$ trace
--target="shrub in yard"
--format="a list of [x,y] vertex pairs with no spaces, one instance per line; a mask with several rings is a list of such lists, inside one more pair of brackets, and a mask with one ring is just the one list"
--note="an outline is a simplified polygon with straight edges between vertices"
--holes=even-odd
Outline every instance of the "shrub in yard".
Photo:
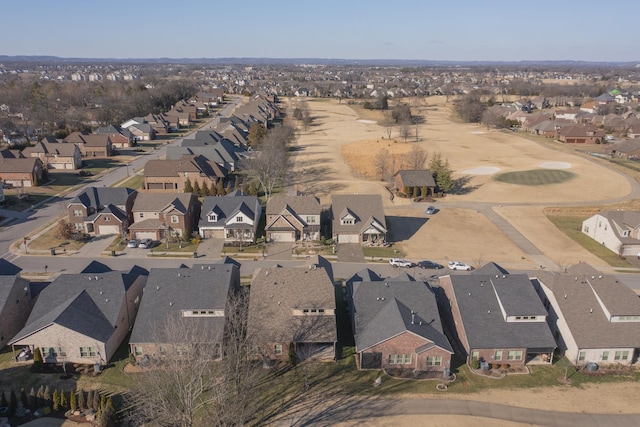
[[86,409],[88,408],[86,402],[85,394],[83,389],[80,389],[78,393],[78,399],[77,404],[78,402],[78,408],[81,410]]
[[71,411],[75,411],[78,407],[77,402],[76,395],[74,391],[71,391],[70,394],[69,403],[69,407]]
[[34,352],[34,356],[33,360],[34,368],[36,372],[40,372],[42,370],[43,364],[43,359],[40,348],[38,347],[37,346]]
[[2,407],[6,407],[8,406],[8,402],[4,391],[2,391],[2,393],[0,395],[0,406]]
[[68,401],[66,392],[63,390],[61,390],[59,394],[60,394],[60,410],[62,411],[66,411],[69,407],[69,403]]
[[24,388],[22,388],[21,391],[20,398],[23,408],[28,409],[29,407],[29,403],[28,398],[26,392]]
[[470,367],[475,370],[479,369],[480,365],[480,361],[476,358],[473,358],[471,361]]
[[290,364],[294,366],[297,364],[297,356],[295,348],[295,344],[291,341],[289,344],[288,356]]
[[10,395],[9,406],[9,413],[12,417],[14,415],[18,405],[18,400],[14,390],[12,390]]
[[510,368],[510,364],[506,363],[507,364],[503,364],[502,367],[504,369],[508,369]]

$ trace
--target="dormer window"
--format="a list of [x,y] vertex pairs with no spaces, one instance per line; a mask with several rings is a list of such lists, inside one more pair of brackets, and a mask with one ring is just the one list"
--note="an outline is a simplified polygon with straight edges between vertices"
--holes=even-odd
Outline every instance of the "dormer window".
[[244,220],[245,219],[241,216],[237,216],[239,217],[236,217],[236,222],[238,223],[242,223]]
[[209,213],[207,217],[208,221],[211,222],[217,222],[218,220],[218,215],[215,213]]

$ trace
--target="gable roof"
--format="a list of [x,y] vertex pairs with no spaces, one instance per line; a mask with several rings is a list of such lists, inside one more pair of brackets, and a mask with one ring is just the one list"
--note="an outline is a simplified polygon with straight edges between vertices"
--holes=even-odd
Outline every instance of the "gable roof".
[[321,211],[321,207],[319,199],[314,196],[302,196],[298,195],[294,196],[282,195],[276,195],[269,198],[266,207],[266,215],[275,215],[280,214],[288,207],[294,212],[299,215],[320,215]]
[[183,214],[186,214],[188,208],[196,199],[192,193],[139,193],[133,205],[132,211],[137,212],[161,212],[172,207]]
[[[255,223],[260,219],[256,217],[261,213],[260,203],[258,198],[254,196],[244,195],[239,195],[236,193],[230,193],[224,196],[209,196],[205,197],[202,205],[199,223],[199,227],[209,227],[224,226],[228,220],[234,217],[236,213],[241,212],[249,218],[253,218]],[[208,214],[214,212],[218,215],[217,222],[208,222]]]
[[448,281],[454,293],[446,296],[457,304],[462,322],[458,327],[464,327],[470,349],[515,348],[556,348],[555,340],[546,321],[524,321],[506,322],[505,316],[547,316],[546,311],[527,275],[523,274],[496,275],[467,275],[449,275],[440,277],[440,282]]
[[552,292],[563,317],[569,328],[578,348],[619,348],[640,347],[640,322],[611,322],[610,317],[615,316],[640,316],[640,298],[628,287],[612,276],[604,275],[586,263],[580,263],[568,268],[566,273],[559,273],[539,272],[534,280],[538,280]]
[[124,301],[126,292],[140,275],[135,273],[113,272],[98,273],[62,274],[42,290],[36,302],[24,328],[12,339],[11,343],[21,340],[28,336],[53,323],[57,324],[104,342],[110,337],[117,323],[119,314]]
[[369,348],[404,332],[410,332],[432,342],[437,346],[453,354],[452,348],[443,331],[435,296],[430,287],[422,282],[408,281],[386,282],[355,282],[353,288],[353,300],[355,320],[355,337],[357,351],[363,351]]
[[[164,322],[170,319],[172,315],[180,317],[183,311],[202,310],[226,310],[229,293],[239,288],[239,270],[237,266],[228,264],[219,264],[198,265],[191,268],[157,268],[151,269],[130,339],[130,343],[146,343],[155,342],[166,338],[163,333]],[[205,328],[215,340],[221,340],[223,335],[225,323],[225,316],[213,316],[211,317],[185,317],[191,321]]]
[[137,191],[126,187],[88,187],[67,204],[67,207],[72,204],[81,204],[86,207],[92,207],[100,209],[110,204],[118,206],[125,206],[130,196],[137,193]]
[[335,314],[313,315],[294,315],[294,310],[317,308],[332,310],[336,307],[334,286],[327,272],[322,267],[314,269],[274,267],[276,268],[263,268],[255,270],[251,284],[251,294],[247,328],[250,335],[258,337],[261,341],[274,342],[292,341],[301,342],[336,342],[337,335]]
[[435,187],[436,185],[433,176],[432,172],[429,170],[401,170],[395,174],[400,176],[404,185],[412,187]]
[[4,158],[0,157],[0,172],[5,173],[26,173],[31,174],[35,168],[37,162],[41,161],[37,158],[33,157],[27,158]]
[[[27,287],[26,293],[29,294],[29,281],[26,280],[20,277],[17,273],[12,275],[1,273],[0,276],[0,311],[1,313],[7,300],[13,289],[17,286],[23,288]],[[12,305],[16,303],[12,301]]]
[[[383,227],[386,233],[386,224],[381,195],[368,195],[358,194],[354,195],[344,194],[335,194],[331,196],[332,206],[332,216],[333,230],[334,234],[347,232],[358,233],[364,232],[374,221]],[[342,225],[340,219],[348,213],[352,214],[356,219],[355,223],[351,225]]]

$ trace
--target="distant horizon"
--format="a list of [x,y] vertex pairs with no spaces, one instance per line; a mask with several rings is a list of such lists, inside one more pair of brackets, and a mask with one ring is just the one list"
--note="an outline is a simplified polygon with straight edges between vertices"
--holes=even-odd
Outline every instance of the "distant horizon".
[[99,62],[116,61],[127,63],[137,62],[160,63],[164,62],[177,63],[181,61],[194,64],[201,63],[222,63],[226,61],[235,61],[245,64],[252,62],[256,63],[303,64],[315,65],[314,62],[325,64],[333,63],[338,64],[355,64],[359,63],[372,65],[377,64],[420,64],[429,65],[441,63],[446,64],[516,64],[580,64],[589,65],[593,64],[628,65],[640,66],[640,60],[617,61],[568,59],[532,59],[510,60],[487,60],[421,59],[383,58],[345,58],[323,57],[249,57],[245,56],[229,57],[128,57],[71,57],[52,55],[28,55],[24,54],[6,55],[0,53],[0,61],[36,61],[40,60],[81,61],[95,61]]

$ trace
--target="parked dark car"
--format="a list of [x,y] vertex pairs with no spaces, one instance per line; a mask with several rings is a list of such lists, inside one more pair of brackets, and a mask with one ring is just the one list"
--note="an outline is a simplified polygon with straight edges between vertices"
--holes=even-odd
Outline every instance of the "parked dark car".
[[444,268],[444,266],[434,262],[428,260],[424,260],[417,263],[417,266],[424,269],[440,269]]

